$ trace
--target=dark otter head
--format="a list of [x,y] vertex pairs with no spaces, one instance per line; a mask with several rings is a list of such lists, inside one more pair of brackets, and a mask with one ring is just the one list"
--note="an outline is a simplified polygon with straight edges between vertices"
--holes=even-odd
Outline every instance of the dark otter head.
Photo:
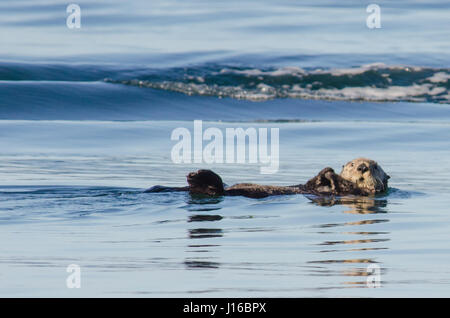
[[388,189],[388,179],[390,178],[378,164],[378,163],[372,160],[365,158],[357,158],[347,163],[343,168],[340,174],[341,177],[356,184],[360,189],[368,193],[374,194],[384,192]]
[[187,181],[189,185],[189,192],[192,194],[219,195],[223,195],[224,191],[224,186],[221,177],[212,171],[210,170],[199,170],[196,172],[192,172],[187,175]]

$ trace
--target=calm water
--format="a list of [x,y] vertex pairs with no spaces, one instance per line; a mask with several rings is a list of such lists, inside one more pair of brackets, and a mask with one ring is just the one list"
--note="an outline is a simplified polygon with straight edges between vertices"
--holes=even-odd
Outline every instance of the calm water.
[[[277,2],[261,1],[172,1],[79,1],[82,11],[82,29],[72,31],[66,27],[65,1],[2,1],[0,8],[0,218],[0,296],[41,296],[249,297],[343,297],[450,296],[450,211],[450,124],[449,5],[447,1],[377,1],[382,9],[382,29],[367,29],[365,6],[356,1]],[[299,195],[254,199],[230,197],[208,199],[191,197],[185,193],[142,193],[146,188],[157,184],[184,186],[187,172],[206,167],[218,172],[227,184],[250,182],[285,185],[303,183],[327,165],[338,171],[343,164],[359,155],[376,159],[391,177],[389,193],[373,198],[316,198]],[[280,170],[274,175],[261,175],[258,164],[173,164],[171,132],[179,126],[193,131],[194,119],[204,120],[204,128],[280,128]],[[81,289],[66,288],[67,266],[75,263],[81,267]],[[381,288],[367,288],[367,266],[377,264],[381,271]]]

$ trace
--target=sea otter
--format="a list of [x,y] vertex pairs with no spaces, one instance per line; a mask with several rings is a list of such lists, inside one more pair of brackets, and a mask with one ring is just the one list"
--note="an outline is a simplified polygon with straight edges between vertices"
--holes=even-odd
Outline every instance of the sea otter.
[[188,187],[174,187],[154,186],[144,192],[159,192],[188,191],[194,195],[223,196],[221,195],[238,196],[243,196],[253,198],[262,198],[273,195],[304,194],[312,194],[320,196],[334,196],[353,195],[368,196],[385,192],[388,187],[388,179],[390,178],[377,163],[373,160],[365,158],[357,158],[344,165],[340,174],[336,174],[332,168],[328,167],[322,170],[305,184],[294,185],[290,186],[275,186],[246,183],[237,184],[230,187],[225,187],[220,176],[210,170],[200,170],[187,174]]

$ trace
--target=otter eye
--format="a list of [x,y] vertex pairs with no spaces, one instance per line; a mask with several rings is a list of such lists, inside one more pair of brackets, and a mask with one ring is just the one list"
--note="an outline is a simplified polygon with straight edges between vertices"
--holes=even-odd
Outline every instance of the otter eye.
[[354,165],[354,163],[351,163],[351,167],[355,166]]

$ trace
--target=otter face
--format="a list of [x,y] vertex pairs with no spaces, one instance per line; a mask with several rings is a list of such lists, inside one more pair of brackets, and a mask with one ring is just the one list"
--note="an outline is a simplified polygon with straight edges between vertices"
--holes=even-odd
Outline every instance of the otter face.
[[378,163],[372,160],[364,158],[358,158],[351,161],[344,165],[340,175],[343,178],[356,184],[360,188],[366,192],[374,194],[384,192],[388,189],[388,179],[391,177],[385,173]]

